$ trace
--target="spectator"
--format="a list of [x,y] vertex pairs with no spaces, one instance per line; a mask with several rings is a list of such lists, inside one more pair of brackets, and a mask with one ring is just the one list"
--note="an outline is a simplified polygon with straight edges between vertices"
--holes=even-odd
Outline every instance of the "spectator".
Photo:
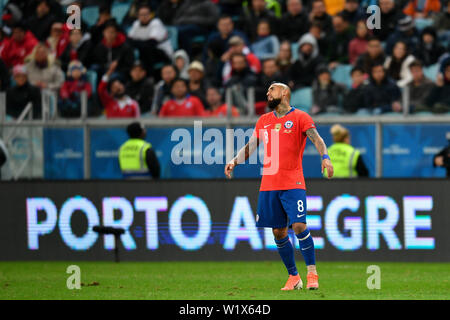
[[292,65],[292,50],[291,45],[289,41],[285,40],[280,45],[280,49],[278,57],[276,58],[276,62],[278,67],[280,71],[280,73],[283,79],[287,80],[289,75],[290,69]]
[[[59,99],[58,104],[59,114],[63,117],[71,118],[74,117],[80,117],[81,113],[81,93],[85,90],[88,100],[92,98],[92,87],[86,78],[86,70],[80,61],[74,60],[68,65],[67,78],[59,92]],[[88,110],[88,115],[93,113]]]
[[397,21],[402,17],[402,13],[396,8],[394,0],[379,0],[380,14],[380,28],[376,28],[372,30],[374,35],[380,39],[380,41],[386,41],[389,36],[396,30],[397,25]]
[[364,104],[367,109],[367,111],[373,114],[378,114],[388,112],[402,112],[401,97],[401,93],[399,88],[392,79],[388,77],[382,64],[372,66],[370,75],[370,82],[366,87],[365,98],[365,102]]
[[450,112],[450,63],[448,60],[444,67],[444,73],[439,73],[436,81],[436,85],[431,92],[428,98],[428,105],[432,107],[432,112],[437,113],[443,113]]
[[[340,124],[336,124],[331,127],[330,132],[333,139],[333,143],[329,148],[329,154],[332,160],[333,158],[334,172],[334,177],[339,178],[345,178],[368,177],[369,173],[367,168],[363,160],[359,150],[351,146],[351,137],[348,129],[344,128]],[[326,170],[323,171],[324,177],[327,176]]]
[[20,65],[24,64],[25,57],[29,55],[38,42],[32,33],[28,31],[24,24],[20,23],[20,22],[13,26],[12,30],[12,34],[11,38],[4,41],[3,48],[1,52],[1,57],[7,66],[9,68]]
[[324,56],[325,55],[327,54],[329,47],[329,43],[331,35],[328,35],[323,32],[322,29],[321,23],[320,23],[316,21],[311,24],[309,31],[310,34],[316,39],[320,55]]
[[24,13],[21,7],[21,6],[26,5],[23,3],[22,5],[19,3],[13,3],[12,1],[8,1],[8,3],[3,7],[3,11],[1,17],[2,29],[3,29],[8,32],[8,36],[10,32],[12,27],[18,23],[24,20]]
[[251,51],[257,56],[259,60],[263,60],[271,58],[275,58],[278,54],[280,45],[277,36],[271,34],[270,23],[266,20],[261,19],[258,24],[257,29],[257,33],[258,37],[256,41],[252,43],[251,47]]
[[174,25],[174,20],[175,16],[178,12],[180,7],[182,7],[184,4],[182,0],[163,0],[159,6],[156,12],[156,16],[160,18],[164,24],[165,25]]
[[440,0],[421,0],[423,1],[415,0],[410,0],[406,6],[403,10],[404,13],[414,18],[425,18],[429,16],[433,13],[436,13],[440,11],[441,5]]
[[126,96],[125,87],[120,77],[110,78],[118,64],[117,60],[111,63],[111,64],[106,74],[102,78],[98,87],[98,94],[101,102],[104,108],[105,112],[107,118],[140,118],[140,109],[138,103],[127,95]]
[[192,95],[188,94],[188,85],[186,80],[179,78],[177,78],[172,82],[171,91],[173,98],[166,102],[161,109],[159,116],[162,117],[186,117],[195,116],[199,117],[205,115],[204,107],[201,101],[196,97]]
[[433,16],[433,26],[436,30],[437,32],[447,34],[447,39],[449,39],[450,37],[450,1],[447,1],[447,3],[444,7],[442,11]]
[[267,93],[268,89],[273,82],[286,82],[279,70],[276,60],[272,58],[273,59],[268,59],[263,61],[262,72],[258,75],[257,80],[255,91],[255,100],[258,102],[264,101],[264,108],[267,101]]
[[312,8],[310,13],[309,15],[309,19],[310,23],[318,22],[321,26],[321,30],[327,35],[331,35],[333,31],[332,19],[331,18],[327,13],[325,4],[323,0],[313,0],[312,4]]
[[214,3],[209,0],[183,0],[174,14],[172,23],[171,24],[176,26],[178,33],[179,47],[184,50],[190,55],[192,51],[191,48],[193,38],[199,36],[207,36],[208,32],[214,28],[219,17],[219,9]]
[[83,63],[83,65],[87,64],[91,49],[90,34],[82,31],[84,29],[72,29],[69,33],[69,40],[68,44],[64,50],[59,58],[61,62],[62,70],[66,72],[68,67],[69,63],[74,60],[78,60]]
[[138,19],[133,24],[128,33],[129,38],[133,47],[139,49],[139,56],[146,67],[147,71],[152,71],[154,63],[168,63],[173,54],[173,49],[166,29],[162,22],[159,18],[155,17],[153,13],[148,5],[144,5],[138,8]]
[[396,31],[387,38],[385,52],[388,54],[392,54],[393,47],[398,41],[402,41],[406,43],[409,50],[414,50],[420,42],[420,36],[418,31],[415,27],[414,20],[409,16],[405,16],[398,21],[398,26]]
[[61,22],[55,21],[51,27],[50,35],[45,42],[50,49],[50,53],[57,58],[59,58],[69,43],[69,30],[67,26]]
[[173,65],[168,64],[162,67],[161,72],[161,76],[162,80],[161,80],[156,84],[154,92],[155,92],[153,99],[152,106],[152,114],[159,114],[161,108],[165,102],[171,98],[171,85],[173,81],[178,77],[178,73],[177,68]]
[[287,0],[286,6],[287,8],[287,12],[283,14],[283,15],[280,21],[280,36],[281,40],[287,40],[290,42],[297,42],[302,35],[309,31],[309,23],[307,14],[303,8],[301,0]]
[[38,0],[36,8],[34,13],[28,20],[28,25],[30,29],[33,33],[36,38],[40,41],[45,41],[50,34],[52,24],[57,20],[57,16],[51,11],[51,5],[50,0]]
[[[133,0],[129,7],[128,11],[124,17],[122,21],[121,26],[124,30],[128,30],[138,18],[139,16],[139,10],[142,6],[146,6],[150,8],[152,8],[152,2],[152,0]],[[158,6],[153,7],[155,10]]]
[[189,79],[188,82],[188,90],[191,95],[195,96],[200,99],[205,108],[209,108],[206,98],[206,85],[204,77],[204,67],[202,63],[198,61],[194,61],[189,65],[188,70]]
[[219,19],[217,23],[217,31],[211,33],[208,38],[205,47],[203,54],[203,58],[205,61],[208,57],[207,53],[207,49],[213,46],[216,49],[212,52],[214,53],[214,58],[220,58],[225,52],[229,50],[229,45],[228,43],[231,37],[238,36],[243,39],[246,44],[248,44],[248,40],[244,33],[234,28],[234,23],[231,17],[227,15],[222,15]]
[[184,78],[182,79],[188,80],[189,78],[188,70],[190,62],[189,56],[188,55],[185,50],[181,49],[175,52],[172,58],[172,62],[175,66],[177,68],[179,77]]
[[243,15],[239,18],[242,23],[242,29],[249,38],[250,42],[255,42],[258,36],[257,33],[257,26],[259,21],[263,19],[269,21],[271,29],[274,34],[278,34],[278,27],[277,29],[278,20],[273,12],[267,9],[265,0],[251,0],[251,5],[244,8]]
[[323,1],[325,5],[327,14],[331,16],[333,16],[335,15],[343,10],[344,10],[346,0],[323,0]]
[[344,18],[342,14],[336,14],[332,19],[334,29],[334,33],[330,36],[328,51],[328,56],[329,68],[333,69],[339,64],[348,64],[349,60],[348,49],[350,41],[354,38],[355,34],[354,28]]
[[422,63],[418,60],[416,60],[411,63],[409,67],[412,75],[412,81],[408,83],[409,102],[410,106],[410,112],[419,112],[426,111],[428,112],[432,110],[427,103],[427,99],[429,96],[435,85],[432,81],[424,76]]
[[331,74],[329,70],[326,66],[318,67],[317,74],[317,78],[313,83],[312,88],[313,104],[310,113],[313,115],[321,113],[341,113],[342,109],[340,105],[340,101],[342,97],[345,92],[345,86],[334,82],[331,78]]
[[427,27],[422,30],[420,41],[418,46],[415,52],[415,56],[422,61],[425,66],[429,66],[434,64],[438,62],[439,58],[445,53],[445,48],[439,44],[436,32],[433,27]]
[[92,55],[92,63],[91,67],[95,70],[100,78],[109,67],[113,61],[117,61],[117,65],[116,72],[124,75],[128,74],[129,70],[132,66],[134,61],[134,53],[132,48],[126,41],[126,36],[119,29],[115,21],[110,21],[105,23],[103,31],[103,38],[100,43],[97,44],[93,50]]
[[243,39],[237,36],[233,36],[229,41],[229,50],[222,56],[221,60],[225,63],[222,71],[222,75],[223,83],[225,83],[230,79],[232,70],[230,60],[231,60],[231,56],[238,53],[242,54],[246,57],[247,63],[250,69],[253,73],[258,74],[261,70],[261,65],[259,59],[252,53],[248,47],[247,48]]
[[[206,99],[211,109],[209,113],[211,115],[209,116],[222,117],[226,117],[227,115],[227,104],[223,103],[222,96],[218,88],[214,87],[209,87],[207,90]],[[239,112],[237,108],[233,106],[231,106],[231,116],[233,117],[237,117],[239,116]]]
[[352,84],[350,90],[344,94],[343,101],[343,108],[345,112],[352,113],[356,113],[360,109],[365,109],[365,91],[366,93],[365,84],[365,80],[364,71],[358,67],[354,67],[351,71]]
[[360,56],[359,57],[356,62],[356,66],[362,69],[366,74],[370,74],[373,66],[379,64],[383,64],[386,58],[380,40],[374,36],[369,36],[367,44],[367,52]]
[[387,57],[384,66],[386,68],[388,76],[396,81],[398,86],[401,88],[405,87],[412,79],[412,75],[409,66],[415,59],[413,55],[409,54],[407,46],[403,41],[400,41],[395,44],[392,56]]
[[35,47],[32,53],[27,58],[28,63],[26,64],[26,68],[28,79],[32,85],[39,87],[41,89],[48,89],[57,93],[64,81],[64,75],[58,63],[50,53],[48,47],[43,43],[38,43]]
[[257,77],[248,66],[246,56],[242,53],[234,53],[231,58],[231,62],[232,72],[231,78],[225,83],[225,87],[232,90],[233,99],[233,103],[241,112],[239,113],[244,113],[247,108],[247,98],[248,100],[247,92],[248,88],[254,88],[256,85]]
[[289,77],[289,86],[294,90],[302,87],[306,87],[311,86],[314,79],[316,70],[319,65],[323,63],[323,59],[319,52],[316,39],[310,33],[306,33],[308,34],[303,35],[299,42],[298,53],[298,58],[293,65],[290,70]]
[[1,138],[0,140],[0,181],[1,179],[1,170],[2,166],[6,163],[9,157],[9,155],[6,147]]
[[26,68],[24,65],[16,65],[13,69],[13,78],[15,82],[15,86],[8,89],[6,95],[6,114],[14,118],[18,118],[24,110],[29,102],[32,104],[33,116],[34,119],[40,119],[42,114],[41,103],[41,93],[39,89],[29,83],[27,75]]
[[140,61],[136,61],[131,69],[129,74],[130,78],[126,85],[126,93],[129,97],[138,102],[140,108],[140,112],[143,114],[148,112],[151,110],[154,87],[153,80],[149,77],[147,77],[147,72],[144,66]]
[[340,12],[343,16],[344,20],[349,21],[350,24],[355,25],[356,25],[358,21],[365,20],[365,16],[364,12],[361,8],[358,0],[346,0],[344,5],[344,9]]
[[106,23],[110,23],[116,20],[111,16],[111,4],[109,3],[102,3],[99,7],[99,16],[97,22],[93,25],[89,31],[91,35],[91,41],[94,47],[100,42],[102,41],[104,30]]
[[349,60],[350,64],[355,64],[359,56],[367,52],[367,47],[369,34],[365,20],[359,20],[356,25],[356,36],[350,41],[348,49]]

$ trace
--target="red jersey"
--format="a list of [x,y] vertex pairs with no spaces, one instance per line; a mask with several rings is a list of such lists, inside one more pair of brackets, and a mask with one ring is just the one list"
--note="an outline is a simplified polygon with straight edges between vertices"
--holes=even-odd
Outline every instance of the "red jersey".
[[102,104],[105,110],[106,118],[140,118],[140,108],[138,103],[130,97],[126,96],[122,99],[118,100],[112,97],[108,92],[107,88],[108,84],[106,80],[108,78],[103,78],[98,87],[98,93]]
[[263,175],[260,188],[260,191],[282,190],[295,189],[306,189],[303,173],[302,163],[302,159],[307,137],[306,130],[316,127],[311,117],[306,113],[292,107],[287,114],[280,118],[276,117],[274,112],[267,113],[261,116],[257,122],[255,128],[253,135],[259,138],[260,143],[264,143],[264,160]]
[[[210,116],[225,117],[227,116],[227,104],[223,104],[213,111],[209,113]],[[237,117],[239,116],[239,112],[237,108],[235,106],[231,106],[231,116],[233,117]]]
[[205,112],[204,107],[200,99],[195,96],[189,95],[179,103],[174,99],[167,101],[162,107],[159,114],[160,117],[176,117],[199,116],[204,116]]

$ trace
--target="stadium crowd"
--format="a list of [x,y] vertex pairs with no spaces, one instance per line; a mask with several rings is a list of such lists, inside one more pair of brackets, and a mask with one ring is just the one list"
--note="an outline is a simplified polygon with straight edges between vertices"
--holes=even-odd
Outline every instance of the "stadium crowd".
[[[87,92],[89,117],[125,117],[226,116],[225,90],[230,89],[233,107],[231,111],[232,116],[246,115],[250,92],[254,93],[255,114],[266,113],[266,91],[273,81],[288,83],[301,108],[312,114],[365,114],[400,113],[405,107],[401,92],[407,89],[410,113],[450,113],[450,0],[284,0],[151,0],[117,1],[85,0],[76,1],[36,0],[31,1],[9,0],[3,9],[0,36],[0,91],[6,91],[8,116],[17,118],[30,101],[33,105],[33,116],[40,118],[42,89],[57,94],[58,117],[80,117],[82,91]],[[81,6],[83,14],[81,29],[69,29],[65,7],[73,4]],[[376,4],[380,7],[381,28],[368,29],[367,5]],[[121,20],[113,16],[115,4],[127,9]],[[93,8],[98,14],[93,22],[86,13]]]

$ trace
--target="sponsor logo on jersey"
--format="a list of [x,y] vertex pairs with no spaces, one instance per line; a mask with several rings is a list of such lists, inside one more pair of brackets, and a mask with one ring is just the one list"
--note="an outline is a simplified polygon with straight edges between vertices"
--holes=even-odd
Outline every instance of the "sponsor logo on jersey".
[[275,126],[275,130],[278,131],[280,131],[281,127],[281,124],[279,123],[278,122]]

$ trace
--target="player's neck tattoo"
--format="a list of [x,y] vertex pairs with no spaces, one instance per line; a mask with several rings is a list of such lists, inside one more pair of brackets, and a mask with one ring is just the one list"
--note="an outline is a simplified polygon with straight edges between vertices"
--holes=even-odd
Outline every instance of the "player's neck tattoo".
[[287,114],[290,110],[291,109],[290,105],[287,105],[280,103],[278,107],[275,110],[275,114],[278,118],[282,117]]

